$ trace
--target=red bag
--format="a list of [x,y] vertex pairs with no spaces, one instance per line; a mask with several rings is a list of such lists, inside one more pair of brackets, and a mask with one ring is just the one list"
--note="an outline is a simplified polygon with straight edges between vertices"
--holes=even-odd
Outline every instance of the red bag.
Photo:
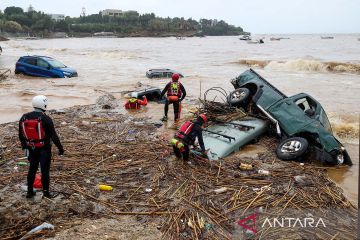
[[33,186],[33,188],[38,189],[42,189],[41,176],[40,174],[36,174],[35,180]]

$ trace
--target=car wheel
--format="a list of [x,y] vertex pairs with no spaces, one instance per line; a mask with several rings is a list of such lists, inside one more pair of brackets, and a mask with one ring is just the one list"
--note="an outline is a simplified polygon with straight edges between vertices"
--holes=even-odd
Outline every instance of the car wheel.
[[13,73],[18,74],[20,74],[22,72],[18,70],[14,70],[16,71]]
[[276,155],[277,155],[279,159],[286,160],[293,160],[298,158],[302,156],[306,153],[307,150],[309,145],[307,140],[305,138],[299,137],[292,137],[284,140],[279,143],[276,150]]
[[238,88],[230,93],[227,97],[227,101],[230,106],[239,107],[245,107],[250,97],[250,93],[249,89],[245,88]]

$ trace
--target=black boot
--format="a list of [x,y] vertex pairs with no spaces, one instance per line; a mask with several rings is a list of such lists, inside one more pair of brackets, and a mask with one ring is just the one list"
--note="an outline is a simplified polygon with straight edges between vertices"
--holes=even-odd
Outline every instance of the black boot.
[[48,199],[54,198],[57,196],[53,194],[52,194],[47,190],[43,190],[43,197],[50,198]]
[[26,195],[26,198],[31,198],[35,196],[36,194],[37,193],[32,190],[29,190]]

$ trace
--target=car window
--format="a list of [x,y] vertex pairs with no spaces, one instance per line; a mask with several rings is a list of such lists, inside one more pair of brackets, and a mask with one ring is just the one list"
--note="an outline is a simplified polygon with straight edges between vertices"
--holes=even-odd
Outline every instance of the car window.
[[314,111],[316,111],[317,105],[312,99],[305,97],[300,99],[299,99],[295,102],[297,106],[303,110],[305,112],[310,109]]
[[331,125],[325,112],[321,107],[321,109],[319,119],[319,120],[326,130],[330,132],[331,134],[332,132],[332,130]]
[[54,68],[65,68],[66,66],[62,63],[54,59],[49,59],[48,61],[50,65]]
[[35,58],[29,58],[25,60],[26,63],[32,65],[37,65],[37,59]]
[[49,64],[45,61],[41,59],[38,59],[37,61],[37,65],[38,67],[47,68],[49,67]]

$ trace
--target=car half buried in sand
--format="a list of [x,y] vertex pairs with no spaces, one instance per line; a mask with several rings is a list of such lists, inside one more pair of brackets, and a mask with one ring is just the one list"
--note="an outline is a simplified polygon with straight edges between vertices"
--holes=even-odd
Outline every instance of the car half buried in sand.
[[256,108],[270,119],[276,127],[277,134],[283,139],[277,147],[276,154],[280,159],[285,160],[301,159],[312,149],[317,159],[326,164],[335,165],[343,164],[352,165],[350,157],[342,144],[333,135],[330,123],[324,110],[319,102],[309,95],[305,93],[301,93],[288,97],[253,70],[249,69],[231,81],[235,89],[228,97],[228,101],[231,105],[247,109],[250,104],[256,105]]

